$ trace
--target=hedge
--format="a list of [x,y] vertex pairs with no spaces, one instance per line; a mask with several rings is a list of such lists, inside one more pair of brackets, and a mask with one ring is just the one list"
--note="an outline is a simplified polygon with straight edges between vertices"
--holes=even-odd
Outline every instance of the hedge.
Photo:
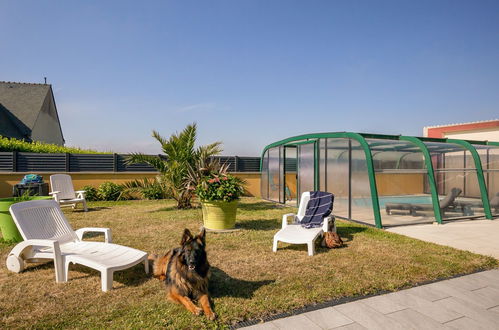
[[37,141],[31,143],[25,141],[12,138],[7,138],[0,135],[0,152],[10,152],[14,151],[23,152],[46,153],[66,153],[89,154],[109,154],[112,152],[100,152],[93,150],[87,149],[83,149],[71,147],[66,147],[58,145],[39,142]]

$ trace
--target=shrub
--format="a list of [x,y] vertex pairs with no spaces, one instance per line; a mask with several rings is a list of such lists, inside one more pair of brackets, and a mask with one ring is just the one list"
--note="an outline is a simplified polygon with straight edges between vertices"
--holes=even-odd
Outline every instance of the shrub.
[[144,198],[152,200],[163,199],[164,197],[164,193],[162,188],[158,185],[155,185],[150,187],[142,189],[142,194],[144,197]]
[[147,177],[142,180],[138,180],[128,181],[121,185],[123,189],[123,195],[130,196],[139,195],[143,198],[148,199],[163,199],[167,197],[166,189],[161,183],[159,178],[148,179]]
[[123,188],[119,185],[115,183],[111,182],[103,182],[98,188],[98,196],[100,200],[113,201],[120,199]]
[[196,188],[196,193],[201,201],[223,201],[230,202],[238,199],[244,192],[243,183],[240,179],[228,174],[213,174],[203,178]]
[[84,186],[83,189],[85,192],[85,197],[87,201],[95,201],[99,200],[99,196],[98,191],[95,187],[89,186]]
[[100,152],[92,150],[89,150],[72,147],[66,147],[58,145],[39,142],[39,141],[32,142],[28,142],[12,138],[8,138],[0,136],[0,152],[10,152],[14,151],[23,152],[48,153],[63,153],[98,154],[107,154],[110,152]]

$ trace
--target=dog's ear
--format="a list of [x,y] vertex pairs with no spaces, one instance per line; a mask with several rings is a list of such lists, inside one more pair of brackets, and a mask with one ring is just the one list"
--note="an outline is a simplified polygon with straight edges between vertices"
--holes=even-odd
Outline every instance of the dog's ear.
[[201,227],[199,234],[197,236],[198,239],[200,239],[203,245],[206,245],[206,241],[205,239],[206,235],[206,231],[204,227]]
[[193,237],[190,231],[186,228],[183,233],[181,241],[180,245],[181,243],[182,247],[188,240],[192,240],[193,238]]

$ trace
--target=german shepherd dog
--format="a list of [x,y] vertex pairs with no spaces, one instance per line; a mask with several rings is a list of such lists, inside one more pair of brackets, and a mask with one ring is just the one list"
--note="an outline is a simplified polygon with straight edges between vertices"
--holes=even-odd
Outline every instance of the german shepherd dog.
[[[216,314],[211,310],[208,288],[210,269],[205,248],[206,244],[205,237],[206,233],[203,227],[199,234],[194,237],[188,229],[184,230],[181,241],[181,247],[170,250],[164,255],[159,257],[154,255],[149,258],[153,260],[153,276],[165,282],[167,293],[167,298],[177,303],[181,303],[191,312],[196,315],[200,315],[203,310],[208,319],[213,320],[216,318]],[[197,300],[203,309],[197,307],[192,300]]]

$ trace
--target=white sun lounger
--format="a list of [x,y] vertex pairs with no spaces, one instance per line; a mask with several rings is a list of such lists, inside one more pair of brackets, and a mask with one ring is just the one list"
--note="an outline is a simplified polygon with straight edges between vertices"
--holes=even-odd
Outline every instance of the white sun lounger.
[[78,203],[82,203],[85,213],[88,209],[87,208],[85,196],[85,191],[75,191],[72,181],[71,176],[66,174],[55,174],[50,176],[51,191],[49,194],[53,196],[54,200],[58,202],[62,206],[66,205],[71,206],[75,208]]
[[[113,272],[126,269],[142,262],[144,263],[146,273],[149,272],[147,253],[136,249],[111,243],[112,239],[110,228],[82,228],[74,231],[63,214],[57,202],[50,200],[41,200],[17,203],[10,207],[10,212],[24,240],[13,248],[7,258],[7,268],[14,272],[20,272],[24,269],[27,262],[38,262],[54,260],[56,282],[66,282],[68,277],[69,264],[80,264],[98,270],[101,274],[101,286],[103,292],[112,289],[113,279]],[[105,234],[105,242],[97,242],[81,241],[85,232],[101,232]]]
[[[323,233],[329,230],[329,226],[332,225],[332,231],[336,232],[335,220],[333,215],[324,218],[322,227],[312,228],[305,228],[301,226],[300,222],[305,215],[307,205],[310,199],[310,192],[304,192],[301,197],[300,204],[298,211],[298,214],[291,213],[283,215],[282,222],[282,228],[275,234],[273,244],[273,252],[277,252],[278,244],[279,241],[292,244],[307,244],[308,248],[308,255],[313,257],[315,250],[315,240],[320,236],[322,237]],[[292,222],[288,225],[288,218],[292,217]]]

